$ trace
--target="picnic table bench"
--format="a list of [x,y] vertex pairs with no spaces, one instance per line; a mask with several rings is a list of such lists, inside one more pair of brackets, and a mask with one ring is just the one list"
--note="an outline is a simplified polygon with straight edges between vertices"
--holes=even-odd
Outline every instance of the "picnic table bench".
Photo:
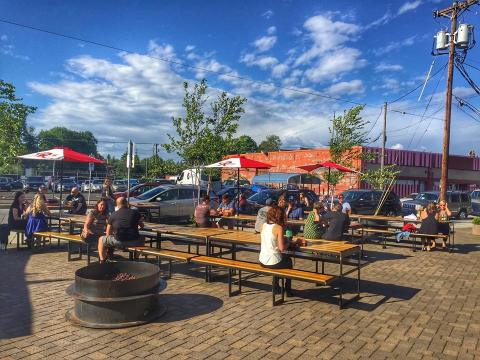
[[[45,244],[45,239],[49,239],[50,243],[52,239],[57,239],[59,245],[61,240],[67,241],[67,257],[68,261],[77,260],[82,260],[82,247],[84,246],[86,247],[87,263],[90,264],[91,250],[91,244],[85,241],[81,238],[79,234],[72,234],[63,232],[49,231],[42,232],[38,232],[34,233],[34,237],[37,237],[43,240]],[[78,244],[78,258],[72,260],[72,244]],[[94,244],[94,248],[96,248],[96,244]]]

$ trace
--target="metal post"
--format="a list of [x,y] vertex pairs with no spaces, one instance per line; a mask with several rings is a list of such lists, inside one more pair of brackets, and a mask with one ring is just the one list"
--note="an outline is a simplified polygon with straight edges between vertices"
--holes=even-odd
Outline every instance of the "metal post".
[[387,102],[385,102],[384,105],[384,117],[382,137],[381,159],[380,165],[381,171],[382,176],[383,174],[383,173],[385,162],[385,149],[387,137],[386,136],[387,116]]
[[450,134],[451,115],[452,97],[453,77],[454,73],[453,68],[454,64],[455,44],[453,40],[453,35],[456,31],[457,27],[457,7],[455,2],[451,14],[451,32],[449,48],[447,84],[445,113],[444,132],[442,155],[442,161],[440,185],[440,199],[446,201],[446,197],[448,178],[448,169]]

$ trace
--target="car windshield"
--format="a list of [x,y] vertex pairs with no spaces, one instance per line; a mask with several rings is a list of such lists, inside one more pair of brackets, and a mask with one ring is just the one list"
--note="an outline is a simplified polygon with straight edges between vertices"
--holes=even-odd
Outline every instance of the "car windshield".
[[274,190],[266,190],[255,194],[248,198],[248,200],[254,202],[262,204],[269,198],[271,198],[276,201],[277,200],[279,196],[279,192]]
[[352,191],[348,191],[343,193],[345,202],[352,202],[360,198],[363,193],[364,195],[364,192]]
[[438,197],[438,195],[437,194],[429,193],[420,193],[416,196],[415,200],[432,201],[437,201]]
[[166,190],[166,188],[162,187],[157,187],[155,188],[150,190],[136,197],[137,199],[142,200],[148,200],[154,197],[160,193]]

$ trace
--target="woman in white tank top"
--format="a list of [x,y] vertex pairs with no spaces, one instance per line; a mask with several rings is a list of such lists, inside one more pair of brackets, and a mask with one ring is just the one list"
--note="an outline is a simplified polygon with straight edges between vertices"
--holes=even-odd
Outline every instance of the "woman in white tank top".
[[[292,261],[290,257],[284,253],[288,247],[284,239],[283,233],[285,224],[285,214],[283,209],[277,206],[272,206],[267,215],[267,222],[262,226],[261,237],[261,248],[259,257],[259,261],[261,265],[267,268],[274,268],[278,269],[283,268],[292,268]],[[291,290],[291,280],[287,279],[285,283],[285,288],[287,295],[292,295]],[[278,279],[276,279],[275,289],[278,293],[280,289],[278,283]]]

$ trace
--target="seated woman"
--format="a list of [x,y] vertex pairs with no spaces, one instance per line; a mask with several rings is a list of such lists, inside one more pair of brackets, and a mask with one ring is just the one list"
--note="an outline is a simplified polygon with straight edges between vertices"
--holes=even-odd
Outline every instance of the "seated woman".
[[[444,235],[449,235],[450,233],[450,226],[448,222],[452,214],[447,204],[444,200],[443,200],[439,202],[438,221],[438,232]],[[446,249],[446,244],[445,239],[442,239],[442,249]],[[433,241],[433,244],[435,244],[435,241]],[[432,246],[435,247],[435,245]]]
[[21,191],[17,191],[14,196],[14,200],[10,207],[8,217],[8,224],[10,230],[25,230],[27,223],[27,218],[26,220],[28,204],[25,197],[25,193]]
[[26,226],[25,233],[29,247],[31,247],[31,241],[35,232],[47,231],[49,227],[48,226],[47,216],[50,216],[51,214],[47,207],[46,203],[42,194],[38,193],[34,197],[32,203],[27,210],[28,217]]
[[322,203],[318,201],[313,204],[313,210],[309,214],[305,221],[304,230],[304,239],[320,239],[325,231],[325,227],[323,221],[323,217],[326,213],[324,207]]
[[[289,246],[284,239],[285,215],[283,209],[277,206],[273,206],[267,213],[267,222],[262,226],[261,237],[261,246],[259,258],[260,264],[264,267],[273,269],[292,268],[292,259],[287,255],[285,253]],[[291,279],[286,279],[285,288],[287,295],[292,296]],[[279,292],[280,289],[277,278],[275,285],[275,291]]]
[[91,210],[88,214],[82,230],[81,237],[85,242],[92,243],[98,243],[99,238],[104,235],[107,223],[108,218],[107,211],[107,203],[106,199],[102,198],[97,201],[95,208]]
[[[422,234],[438,235],[438,217],[435,204],[431,203],[427,207],[425,211],[427,215],[422,221],[419,232]],[[422,238],[422,251],[430,251],[431,247],[427,238]],[[431,239],[430,244],[434,247],[436,246],[432,245],[436,242],[435,241]]]

